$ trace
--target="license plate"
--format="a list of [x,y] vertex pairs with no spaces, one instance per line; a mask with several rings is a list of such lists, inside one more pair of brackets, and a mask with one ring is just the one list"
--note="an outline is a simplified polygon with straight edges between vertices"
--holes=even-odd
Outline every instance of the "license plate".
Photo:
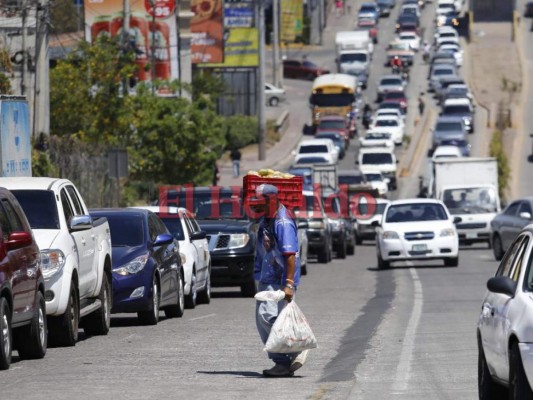
[[466,233],[466,236],[465,234],[466,239],[476,239],[477,237],[477,233]]
[[412,246],[412,251],[415,252],[422,252],[427,250],[427,245],[425,244],[417,244]]

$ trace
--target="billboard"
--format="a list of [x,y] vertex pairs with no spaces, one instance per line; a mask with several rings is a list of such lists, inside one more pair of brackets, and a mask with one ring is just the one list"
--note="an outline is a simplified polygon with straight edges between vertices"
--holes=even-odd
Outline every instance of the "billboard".
[[[137,77],[139,81],[151,81],[150,61],[152,57],[152,39],[154,39],[154,50],[155,78],[164,81],[178,79],[178,50],[175,9],[175,0],[156,0],[153,9],[150,4],[150,0],[138,1],[129,0],[131,12],[129,34],[135,48],[135,62],[138,66]],[[85,0],[85,30],[86,40],[93,44],[99,35],[115,36],[122,35],[122,30],[124,17],[123,8],[123,0]]]
[[280,2],[281,7],[280,38],[283,43],[294,42],[297,36],[302,35],[303,31],[303,0],[284,0]]
[[24,100],[0,100],[0,113],[1,121],[0,125],[1,141],[1,151],[2,177],[28,177],[32,175],[31,164],[31,151],[32,147],[30,135],[29,114],[28,103]]
[[228,68],[251,67],[258,67],[259,63],[259,34],[257,28],[234,28],[232,29],[227,29],[225,34],[226,38],[224,45],[224,62],[216,64],[207,64],[201,66],[205,67],[223,67]]
[[224,2],[224,28],[250,28],[254,26],[254,7],[252,3],[232,3]]
[[206,63],[219,63],[224,61],[224,50],[223,46],[224,40],[223,11],[223,0],[191,0],[191,10],[194,14],[190,22],[192,62],[193,64]]

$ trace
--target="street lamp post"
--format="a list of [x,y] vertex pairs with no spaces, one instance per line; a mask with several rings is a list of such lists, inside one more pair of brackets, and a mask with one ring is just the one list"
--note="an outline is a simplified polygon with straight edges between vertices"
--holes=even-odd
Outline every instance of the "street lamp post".
[[155,0],[149,0],[149,3],[152,9],[152,18],[151,41],[151,59],[150,63],[151,69],[151,89],[152,95],[155,95],[155,29],[155,22],[156,18],[155,5]]

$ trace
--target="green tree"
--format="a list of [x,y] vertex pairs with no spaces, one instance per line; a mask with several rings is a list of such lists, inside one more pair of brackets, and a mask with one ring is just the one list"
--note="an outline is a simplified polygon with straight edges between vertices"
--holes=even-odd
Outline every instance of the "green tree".
[[51,25],[51,33],[57,33],[76,32],[78,29],[78,25],[80,25],[82,30],[84,29],[83,24],[84,19],[83,16],[83,8],[80,9],[81,17],[81,22],[78,21],[78,13],[72,0],[56,0],[51,3],[50,13]]
[[128,82],[134,75],[136,67],[133,61],[133,54],[121,52],[117,39],[101,37],[97,43],[92,46],[85,42],[80,42],[78,49],[71,54],[65,61],[61,61],[51,72],[51,133],[59,135],[74,135],[89,143],[107,143],[111,145],[119,145],[127,135],[130,129],[128,109],[125,105],[126,96],[122,96],[124,82]]

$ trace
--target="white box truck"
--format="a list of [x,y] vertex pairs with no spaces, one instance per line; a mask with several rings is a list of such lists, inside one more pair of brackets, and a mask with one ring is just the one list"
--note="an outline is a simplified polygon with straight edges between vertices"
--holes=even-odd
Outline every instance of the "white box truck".
[[453,216],[461,219],[456,223],[460,244],[471,244],[477,242],[485,242],[490,246],[491,221],[501,209],[498,187],[498,175],[497,160],[493,158],[475,158],[466,157],[462,158],[452,158],[434,161],[433,196],[443,201]]
[[354,31],[345,31],[337,32],[335,41],[336,49],[336,56],[337,72],[357,76],[359,84],[365,89],[368,79],[368,72],[373,50],[373,44],[369,32],[365,30],[358,30]]

